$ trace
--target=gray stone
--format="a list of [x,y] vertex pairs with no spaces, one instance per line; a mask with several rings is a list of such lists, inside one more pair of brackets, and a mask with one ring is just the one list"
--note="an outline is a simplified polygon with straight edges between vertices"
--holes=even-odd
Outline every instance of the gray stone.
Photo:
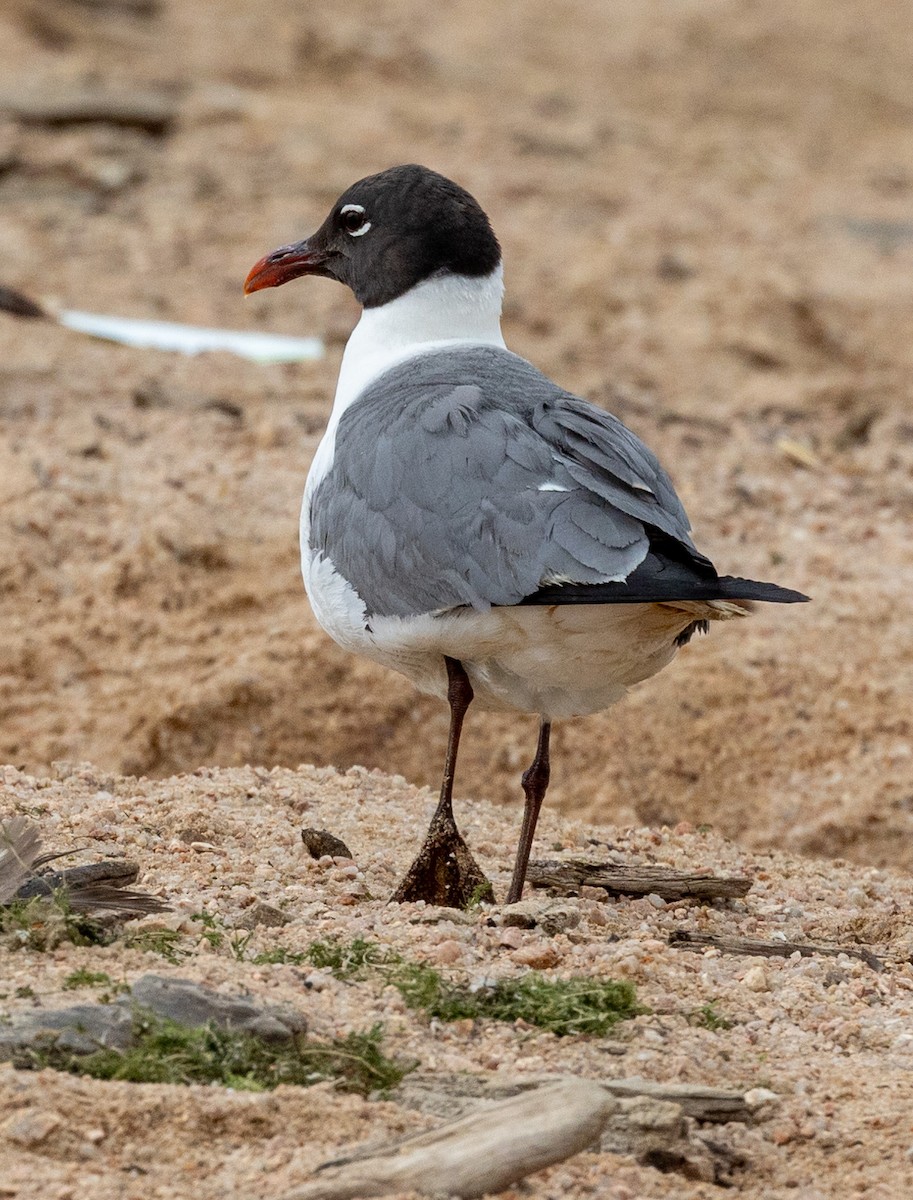
[[133,985],[130,996],[108,1005],[79,1005],[57,1010],[32,1012],[14,1020],[12,1025],[0,1028],[0,1060],[16,1060],[33,1052],[56,1050],[84,1056],[105,1048],[126,1050],[133,1044],[134,1013],[139,1008],[187,1027],[197,1027],[209,1024],[222,1029],[244,1032],[266,1041],[277,1042],[286,1041],[307,1031],[307,1019],[300,1013],[275,1006],[261,1006],[248,997],[228,996],[190,980],[145,975]]
[[184,1026],[193,1027],[210,1023],[221,1029],[246,1032],[267,1041],[283,1041],[305,1031],[308,1023],[301,1014],[274,1007],[264,1007],[245,997],[225,995],[205,986],[186,979],[165,978],[150,974],[142,977],[131,988],[132,1001],[138,1006]]
[[291,918],[279,908],[265,902],[257,902],[247,909],[236,923],[237,928],[251,930],[257,927],[272,928],[279,928],[290,923]]
[[10,1026],[0,1029],[0,1060],[14,1059],[22,1052],[58,1049],[77,1054],[90,1054],[102,1048],[127,1049],[132,1043],[132,1012],[119,1004],[109,1005],[78,1005],[59,1010],[32,1012],[17,1020]]
[[532,898],[503,908],[500,912],[491,915],[486,923],[503,927],[517,927],[523,929],[538,927],[549,937],[573,928],[580,924],[582,914],[578,906],[564,902],[539,898]]

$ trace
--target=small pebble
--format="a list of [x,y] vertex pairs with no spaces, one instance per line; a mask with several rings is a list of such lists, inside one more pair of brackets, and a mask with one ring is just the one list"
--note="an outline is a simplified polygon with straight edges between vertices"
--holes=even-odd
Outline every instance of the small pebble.
[[509,927],[500,931],[498,938],[498,945],[512,949],[517,949],[521,946],[524,936],[523,930],[516,927]]
[[441,964],[447,965],[456,963],[462,960],[464,953],[464,947],[456,940],[450,939],[442,942],[435,948],[433,955],[434,961]]
[[558,965],[562,958],[553,946],[546,944],[520,948],[513,953],[512,959],[515,963],[538,970],[549,969]]
[[748,969],[742,977],[742,983],[750,990],[757,993],[769,991],[770,989],[769,980],[767,972],[763,966],[757,965]]

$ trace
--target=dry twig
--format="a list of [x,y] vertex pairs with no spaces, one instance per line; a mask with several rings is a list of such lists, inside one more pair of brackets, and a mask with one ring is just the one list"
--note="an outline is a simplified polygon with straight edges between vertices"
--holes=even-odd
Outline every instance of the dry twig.
[[568,858],[560,860],[535,860],[529,864],[527,880],[533,887],[550,889],[565,894],[578,893],[583,885],[604,888],[609,894],[640,896],[654,894],[666,900],[732,898],[742,897],[751,889],[752,881],[745,877],[722,877],[687,873],[660,866],[620,865],[583,859]]

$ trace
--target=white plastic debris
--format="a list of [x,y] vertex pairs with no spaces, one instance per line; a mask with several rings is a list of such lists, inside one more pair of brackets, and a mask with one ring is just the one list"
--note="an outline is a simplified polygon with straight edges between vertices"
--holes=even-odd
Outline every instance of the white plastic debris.
[[63,310],[54,315],[60,324],[70,329],[133,347],[167,350],[193,355],[209,351],[225,351],[259,363],[289,362],[320,359],[324,353],[324,343],[316,337],[298,338],[255,332],[237,331],[191,326],[177,323],[125,318],[94,314],[73,310]]

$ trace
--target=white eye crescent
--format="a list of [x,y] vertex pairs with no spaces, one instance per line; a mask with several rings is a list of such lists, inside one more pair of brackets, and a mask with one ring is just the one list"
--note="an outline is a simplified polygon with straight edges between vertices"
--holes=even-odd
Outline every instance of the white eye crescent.
[[355,237],[362,236],[370,230],[371,222],[365,219],[363,206],[355,204],[347,204],[340,211],[340,220],[344,228],[349,235]]

